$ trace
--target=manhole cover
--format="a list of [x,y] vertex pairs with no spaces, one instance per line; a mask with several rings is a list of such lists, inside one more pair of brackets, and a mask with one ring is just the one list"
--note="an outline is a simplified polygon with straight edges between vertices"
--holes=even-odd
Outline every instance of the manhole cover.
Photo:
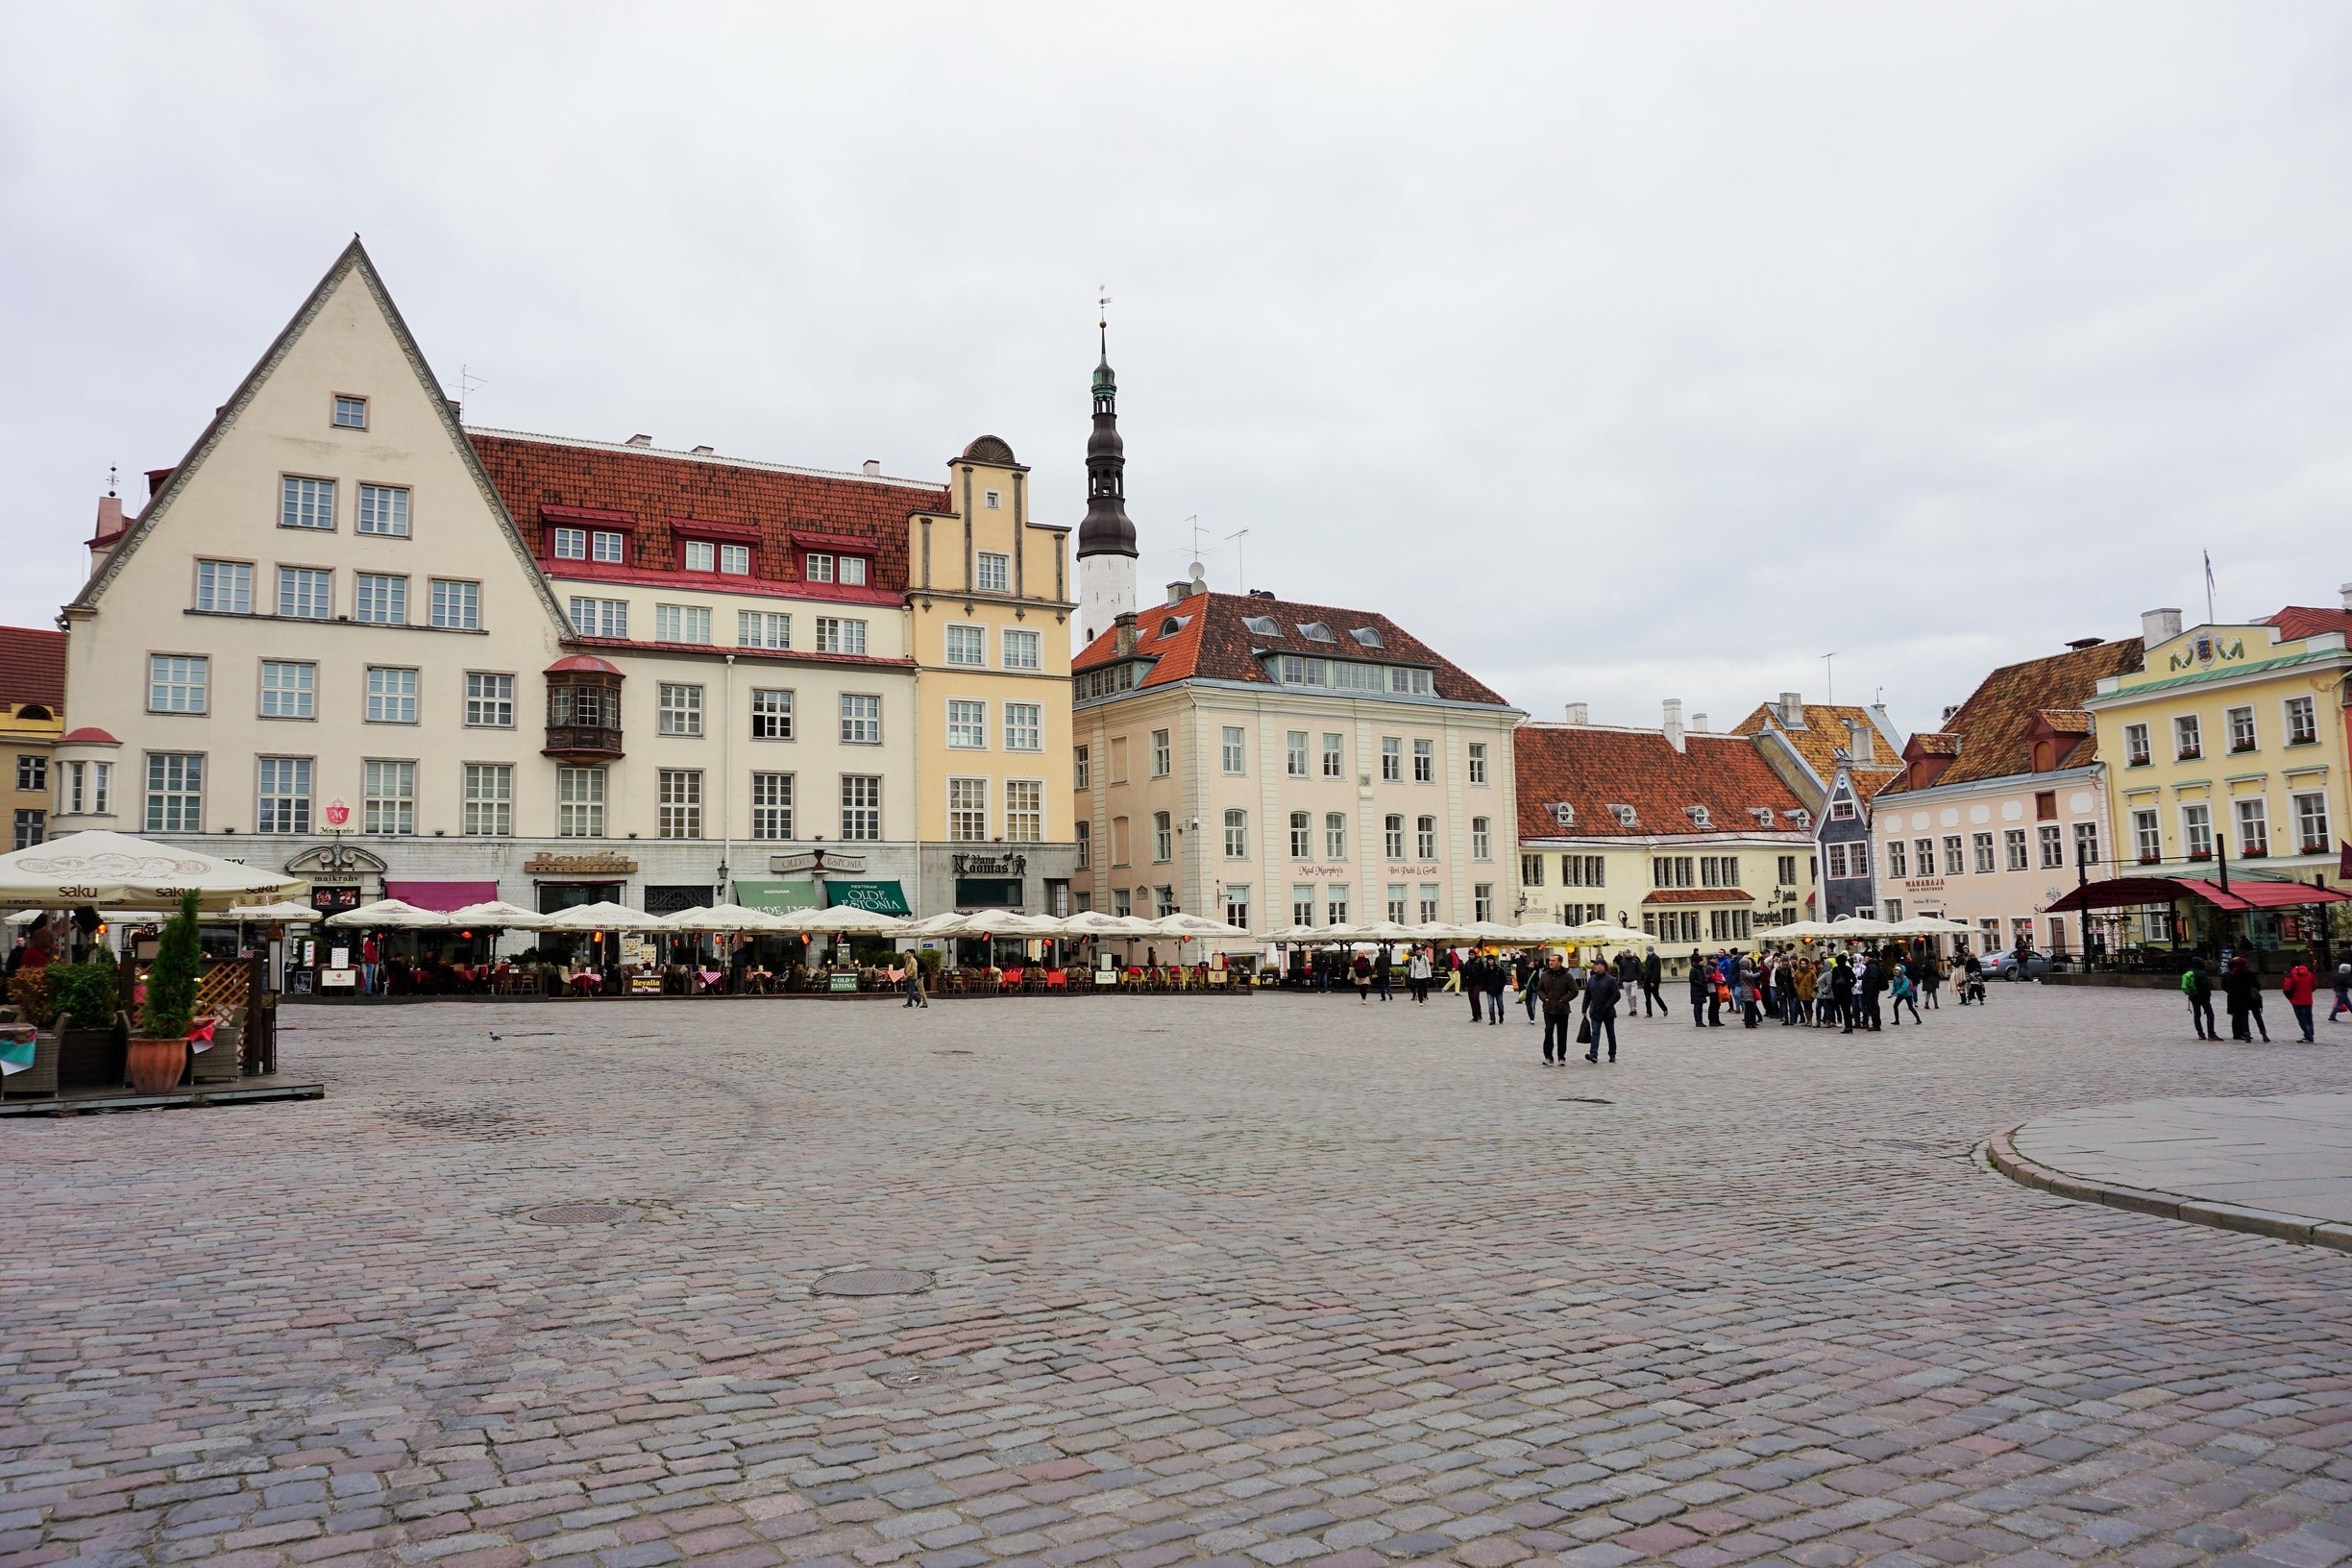
[[851,1296],[873,1296],[919,1292],[929,1287],[932,1279],[928,1273],[905,1269],[874,1268],[848,1271],[821,1278],[811,1288],[817,1293]]
[[927,1385],[934,1381],[930,1374],[910,1371],[882,1374],[876,1380],[884,1385],[894,1388],[908,1388]]
[[563,1226],[606,1225],[627,1224],[638,1218],[638,1210],[619,1205],[582,1203],[559,1205],[534,1211],[524,1216],[531,1222]]

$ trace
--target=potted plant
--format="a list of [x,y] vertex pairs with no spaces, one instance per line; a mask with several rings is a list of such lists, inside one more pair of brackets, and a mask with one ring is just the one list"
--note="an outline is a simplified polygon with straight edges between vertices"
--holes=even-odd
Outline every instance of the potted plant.
[[187,1035],[195,1007],[201,958],[197,927],[197,894],[192,890],[184,894],[179,910],[164,926],[156,957],[147,975],[146,998],[137,1034],[129,1041],[128,1067],[132,1088],[144,1094],[163,1093],[176,1087],[186,1070],[188,1056]]

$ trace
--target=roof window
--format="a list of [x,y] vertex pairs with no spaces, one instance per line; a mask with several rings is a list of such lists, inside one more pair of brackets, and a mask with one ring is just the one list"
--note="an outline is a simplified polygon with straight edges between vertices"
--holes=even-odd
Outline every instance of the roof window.
[[1249,616],[1242,619],[1245,628],[1254,636],[1277,638],[1284,636],[1278,624],[1272,617]]
[[1383,635],[1376,627],[1359,627],[1351,630],[1350,634],[1353,639],[1361,646],[1370,649],[1384,649],[1385,645]]
[[1574,828],[1576,824],[1575,812],[1573,805],[1567,802],[1556,802],[1550,808],[1556,825],[1562,828]]
[[1711,828],[1711,815],[1708,807],[1703,804],[1695,804],[1684,807],[1686,815],[1696,828],[1706,829]]
[[1299,624],[1298,629],[1301,635],[1308,640],[1329,644],[1335,643],[1336,639],[1328,625],[1317,623]]
[[1159,635],[1163,637],[1172,637],[1188,624],[1189,618],[1178,617],[1167,617],[1162,622],[1159,630]]
[[1621,827],[1631,828],[1637,825],[1637,814],[1634,805],[1622,803],[1613,803],[1607,806]]
[[1748,808],[1760,828],[1770,829],[1775,827],[1775,808],[1758,806]]

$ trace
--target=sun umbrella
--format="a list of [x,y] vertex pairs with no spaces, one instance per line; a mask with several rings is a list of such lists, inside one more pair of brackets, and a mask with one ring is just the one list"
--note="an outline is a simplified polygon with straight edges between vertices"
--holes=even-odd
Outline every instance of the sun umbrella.
[[1195,915],[1177,914],[1158,919],[1152,922],[1156,935],[1186,940],[1205,940],[1246,939],[1253,935],[1248,930]]
[[916,939],[959,936],[968,933],[969,917],[962,913],[950,912],[911,921],[903,925],[894,934],[899,937]]
[[451,928],[450,919],[444,912],[422,909],[398,899],[386,898],[328,917],[325,923],[329,926],[415,930]]
[[1894,928],[1886,922],[1877,919],[1846,915],[1830,921],[1830,934],[1837,937],[1857,939],[1869,937],[1882,937],[1893,933]]
[[1923,915],[1910,917],[1887,925],[1889,934],[1911,935],[1975,935],[1975,929],[1962,922]]
[[853,906],[845,905],[821,909],[803,909],[780,914],[772,929],[815,934],[837,933],[861,934],[901,934],[909,922],[898,918]]
[[1468,928],[1440,921],[1429,921],[1406,927],[1410,941],[1436,943],[1455,943],[1475,939]]
[[662,930],[659,919],[612,901],[599,901],[571,907],[546,916],[543,930],[560,932],[595,932],[607,930],[642,932]]
[[1148,937],[1158,934],[1154,922],[1147,919],[1097,911],[1089,911],[1069,917],[1062,922],[1066,934],[1072,937],[1090,937],[1113,940]]
[[290,901],[281,901],[257,906],[238,906],[227,912],[228,917],[241,922],[263,923],[306,923],[320,919],[318,912],[309,906]]
[[306,879],[108,830],[86,830],[0,856],[0,906],[34,906],[59,908],[140,909],[176,906],[184,891],[196,891],[202,911],[219,912],[239,901],[292,896],[307,891]]
[[501,900],[490,900],[449,911],[451,924],[460,927],[474,926],[534,931],[543,929],[548,917]]
[[752,909],[731,903],[714,906],[693,906],[662,918],[649,929],[676,933],[727,933],[772,931],[778,928],[778,917],[770,912]]
[[991,909],[967,913],[965,918],[967,927],[972,934],[1019,938],[1055,938],[1064,934],[1065,922],[1059,918],[1002,909]]

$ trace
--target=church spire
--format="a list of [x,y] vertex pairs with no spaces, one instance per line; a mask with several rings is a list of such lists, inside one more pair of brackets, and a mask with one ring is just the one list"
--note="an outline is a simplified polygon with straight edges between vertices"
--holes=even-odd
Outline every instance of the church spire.
[[1116,428],[1115,379],[1107,355],[1107,305],[1112,302],[1106,292],[1099,302],[1104,313],[1097,319],[1101,356],[1092,378],[1092,431],[1087,446],[1088,509],[1078,529],[1077,558],[1107,554],[1137,556],[1137,532],[1123,506],[1123,442]]

